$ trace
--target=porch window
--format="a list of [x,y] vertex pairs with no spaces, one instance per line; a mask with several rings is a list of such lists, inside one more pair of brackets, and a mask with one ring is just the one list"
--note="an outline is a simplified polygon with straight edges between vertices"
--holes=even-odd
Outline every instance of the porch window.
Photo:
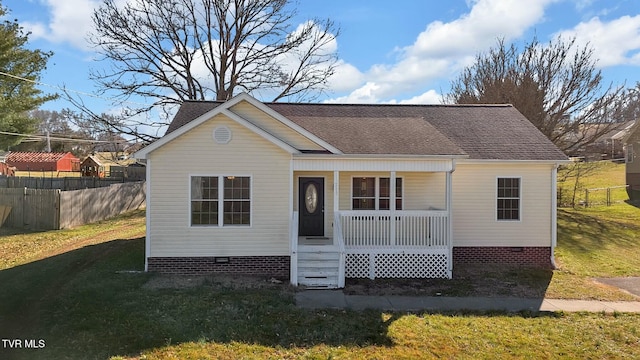
[[208,225],[220,226],[233,225],[250,225],[251,202],[250,195],[250,177],[224,176],[191,176],[191,226]]
[[[390,193],[391,195],[390,186],[390,178],[380,178],[380,186],[379,209],[382,210],[390,210]],[[396,178],[396,210],[402,210],[402,178]]]
[[520,220],[520,199],[521,195],[520,188],[520,178],[497,178],[497,220]]
[[[390,178],[362,177],[354,177],[352,185],[352,210],[390,210],[390,196]],[[402,210],[402,178],[396,178],[396,209]]]

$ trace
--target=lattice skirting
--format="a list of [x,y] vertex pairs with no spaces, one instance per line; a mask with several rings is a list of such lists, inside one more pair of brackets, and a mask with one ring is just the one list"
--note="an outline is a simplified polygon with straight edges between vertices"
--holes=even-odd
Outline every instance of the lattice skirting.
[[448,267],[448,260],[447,251],[437,253],[379,253],[375,254],[361,253],[354,253],[346,254],[345,277],[348,278],[450,278],[450,273]]

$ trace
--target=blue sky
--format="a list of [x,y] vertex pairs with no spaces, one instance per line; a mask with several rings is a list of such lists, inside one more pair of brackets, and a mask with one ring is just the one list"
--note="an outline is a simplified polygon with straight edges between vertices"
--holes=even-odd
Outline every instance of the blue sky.
[[[475,55],[495,45],[498,38],[503,38],[508,42],[528,42],[535,34],[543,43],[556,36],[576,37],[579,44],[591,43],[607,84],[634,86],[640,79],[640,0],[394,0],[299,0],[299,23],[314,17],[323,18],[330,17],[340,25],[342,32],[335,45],[341,62],[337,74],[330,83],[332,92],[322,101],[373,103],[440,103],[442,94],[448,92],[449,82],[466,66],[471,64]],[[55,53],[41,79],[45,83],[87,93],[96,90],[88,77],[90,69],[98,69],[109,64],[95,61],[95,54],[85,41],[87,34],[91,29],[91,12],[100,2],[96,0],[0,0],[10,11],[9,17],[18,19],[24,28],[32,32],[30,46]],[[99,112],[113,110],[108,101],[80,95]],[[44,108],[56,110],[71,106],[62,100],[46,104]],[[46,92],[56,92],[56,88],[42,87]]]

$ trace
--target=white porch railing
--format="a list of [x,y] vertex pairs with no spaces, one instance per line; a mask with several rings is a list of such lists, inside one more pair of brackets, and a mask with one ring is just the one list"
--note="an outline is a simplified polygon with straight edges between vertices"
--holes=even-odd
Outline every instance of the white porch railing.
[[357,248],[391,249],[412,248],[448,248],[450,241],[448,227],[449,220],[447,211],[437,211],[433,210],[425,211],[395,211],[393,217],[390,211],[369,211],[358,210],[354,211],[340,211],[339,215],[346,249]]

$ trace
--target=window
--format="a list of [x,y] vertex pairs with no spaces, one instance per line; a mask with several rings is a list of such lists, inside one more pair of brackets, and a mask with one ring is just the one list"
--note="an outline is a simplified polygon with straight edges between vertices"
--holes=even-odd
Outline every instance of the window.
[[[390,178],[360,177],[354,177],[352,184],[352,209],[357,210],[390,210],[390,197],[391,193],[390,188]],[[396,209],[402,210],[402,178],[396,178]]]
[[520,178],[497,178],[497,220],[520,220]]
[[191,176],[191,226],[206,225],[226,226],[229,225],[250,225],[251,202],[250,195],[250,177],[224,176]]
[[626,149],[626,153],[627,163],[632,163],[634,158],[633,148],[633,144],[627,144]]

